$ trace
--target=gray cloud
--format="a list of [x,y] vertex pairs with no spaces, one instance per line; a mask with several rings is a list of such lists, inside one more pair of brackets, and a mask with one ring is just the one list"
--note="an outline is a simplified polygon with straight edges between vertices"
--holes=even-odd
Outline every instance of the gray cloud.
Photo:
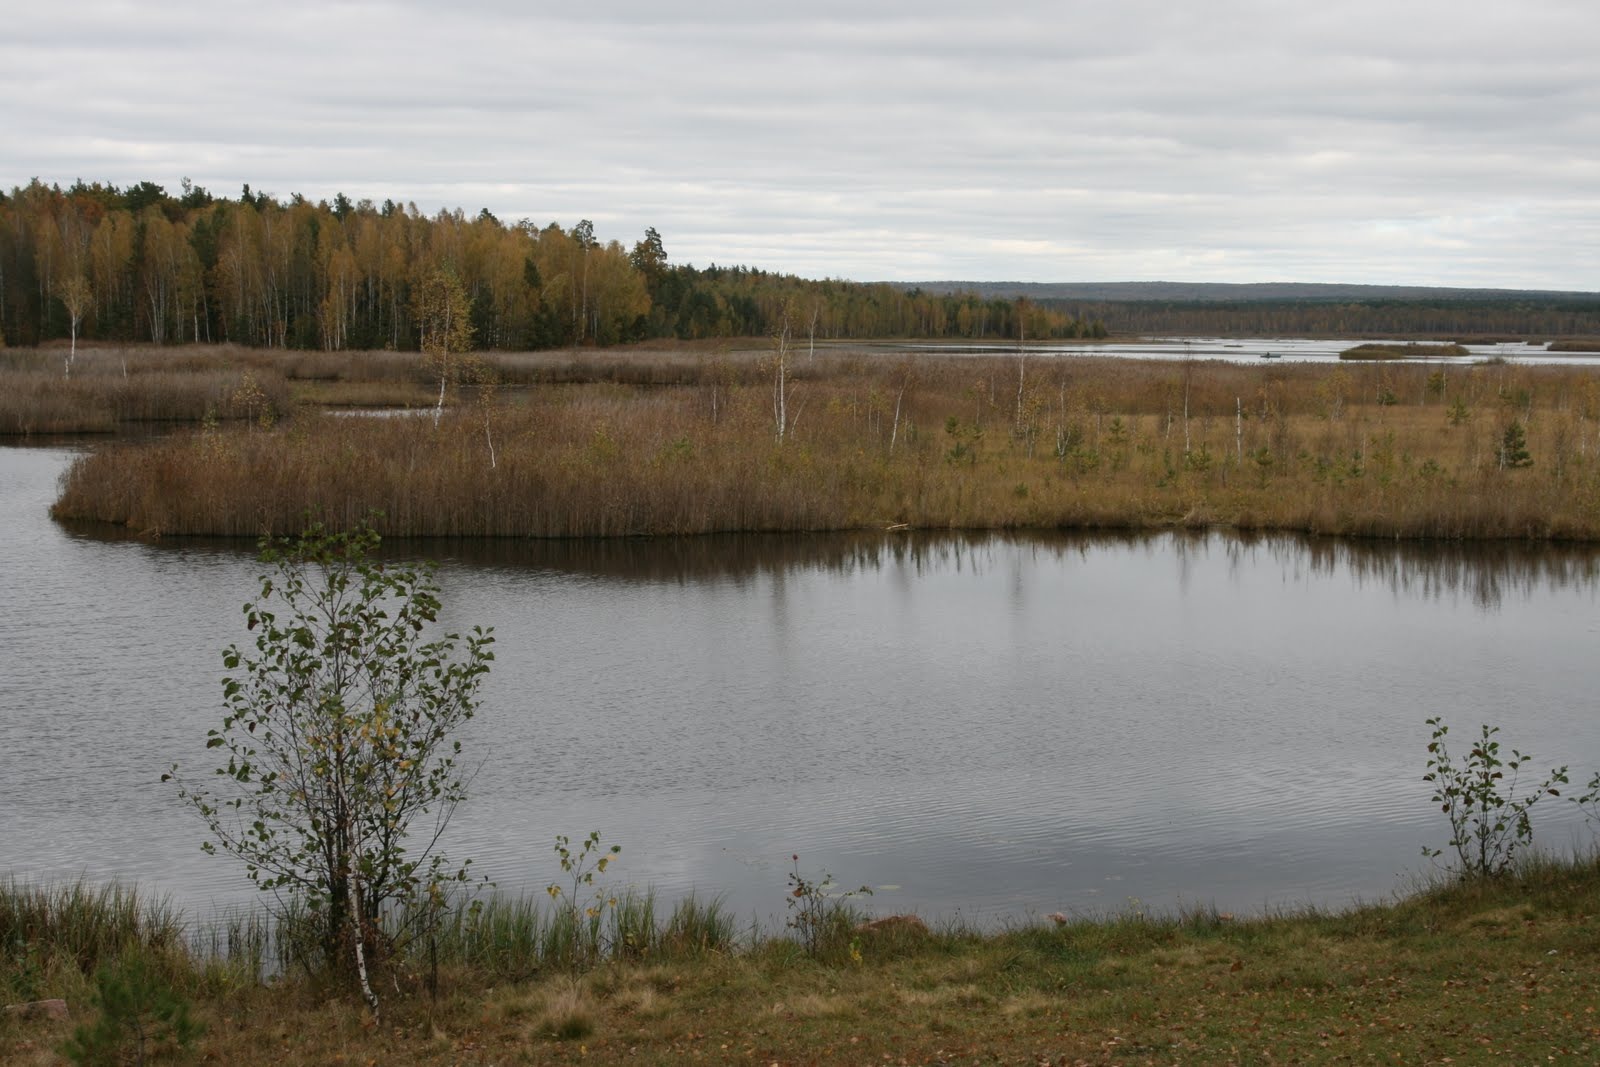
[[13,102],[0,143],[0,182],[189,178],[227,195],[244,183],[282,195],[383,197],[567,224],[592,217],[601,235],[630,242],[653,224],[676,261],[744,262],[813,275],[877,278],[1288,280],[1600,288],[1600,84],[1589,72],[1600,35],[1600,8],[1546,0],[1499,8],[1423,2],[1305,7],[1264,2],[1010,4],[992,13],[953,3],[814,3],[793,11],[706,0],[667,5],[626,0],[596,12],[494,0],[442,7],[403,0],[345,4],[66,3],[11,12],[0,48],[0,90]]

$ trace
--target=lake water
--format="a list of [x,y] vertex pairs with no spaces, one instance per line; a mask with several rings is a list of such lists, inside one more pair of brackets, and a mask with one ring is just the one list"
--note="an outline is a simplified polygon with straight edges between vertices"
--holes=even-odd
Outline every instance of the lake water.
[[[789,855],[848,884],[881,886],[870,907],[992,922],[1051,913],[1210,904],[1237,912],[1390,897],[1428,869],[1418,850],[1447,836],[1422,779],[1428,715],[1445,715],[1461,740],[1482,721],[1501,724],[1507,744],[1585,772],[1600,765],[1600,718],[1595,707],[1600,557],[1587,550],[1493,546],[1476,549],[1213,534],[1136,537],[893,535],[407,546],[440,561],[447,623],[496,627],[498,660],[464,744],[481,766],[449,842],[505,890],[538,889],[555,877],[552,836],[598,830],[623,848],[617,877],[663,893],[721,892],[742,917],[781,917]],[[175,760],[197,774],[210,768],[203,735],[219,721],[220,649],[246,637],[239,605],[255,594],[258,569],[248,546],[119,540],[58,527],[45,513],[71,452],[62,448],[0,448],[0,875],[134,879],[198,910],[252,896],[237,864],[201,854],[202,826],[158,777]],[[1590,838],[1581,821],[1564,815],[1540,827],[1545,842],[1562,848]]]
[[[1361,342],[1347,339],[1171,337],[1102,344],[1030,342],[1026,350],[1029,356],[1062,357],[1082,355],[1173,362],[1191,360],[1256,363],[1260,362],[1340,364],[1340,353]],[[1406,360],[1444,366],[1468,366],[1487,359],[1498,359],[1513,364],[1600,366],[1600,353],[1550,352],[1544,343],[1507,342],[1496,344],[1465,345],[1468,355]],[[1007,355],[1018,352],[1015,343],[961,345],[888,342],[870,348],[948,354]],[[1380,339],[1369,343],[1406,344],[1400,340],[1384,342]],[[1370,366],[1370,363],[1345,363],[1349,366]]]

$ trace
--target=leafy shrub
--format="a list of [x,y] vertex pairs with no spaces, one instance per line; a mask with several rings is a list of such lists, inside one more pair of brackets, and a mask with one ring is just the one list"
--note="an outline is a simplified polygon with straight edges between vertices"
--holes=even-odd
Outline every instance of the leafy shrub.
[[[1519,773],[1531,757],[1514,749],[1509,759],[1501,758],[1497,727],[1483,725],[1465,760],[1458,764],[1447,749],[1446,739],[1449,729],[1440,716],[1425,720],[1433,730],[1424,780],[1434,785],[1433,801],[1439,805],[1450,821],[1452,835],[1448,844],[1456,853],[1456,865],[1450,869],[1463,877],[1491,877],[1510,870],[1519,852],[1532,845],[1533,832],[1530,811],[1541,798],[1560,795],[1557,786],[1568,782],[1566,765],[1551,771],[1548,777],[1525,792],[1518,792]],[[1444,850],[1422,850],[1430,858],[1438,858]]]
[[855,915],[848,903],[853,897],[872,894],[871,888],[864,885],[854,890],[840,892],[829,873],[823,870],[813,879],[800,872],[797,854],[792,856],[792,869],[788,876],[789,890],[786,902],[790,912],[785,926],[795,931],[802,946],[810,957],[818,957],[831,944],[853,929]]

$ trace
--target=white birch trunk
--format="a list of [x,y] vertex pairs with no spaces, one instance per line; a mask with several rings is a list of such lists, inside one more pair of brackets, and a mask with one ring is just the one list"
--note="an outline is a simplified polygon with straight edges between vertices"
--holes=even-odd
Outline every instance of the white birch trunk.
[[448,378],[448,349],[446,349],[441,358],[440,385],[433,418],[434,429],[438,428],[445,398],[446,386]]
[[364,1000],[366,1001],[375,1023],[380,1020],[380,1003],[370,983],[365,951],[363,923],[360,904],[359,883],[353,876],[350,881],[350,912],[354,944],[354,952],[358,978]]
[[905,390],[903,383],[897,394],[897,396],[889,448],[889,454],[892,456],[896,443],[902,403]]
[[1236,462],[1242,464],[1242,398],[1236,396]]
[[787,404],[786,361],[790,330],[786,314],[777,341],[777,348],[774,390],[774,408],[776,439],[780,446],[784,441],[788,427]]

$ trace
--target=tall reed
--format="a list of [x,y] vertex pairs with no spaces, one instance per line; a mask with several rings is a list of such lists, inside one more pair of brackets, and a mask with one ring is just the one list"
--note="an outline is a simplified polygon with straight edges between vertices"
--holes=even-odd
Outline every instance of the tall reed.
[[[376,511],[384,536],[548,537],[913,527],[950,528],[1226,526],[1401,537],[1590,539],[1600,536],[1600,376],[1588,368],[1387,364],[1252,366],[1217,363],[1172,364],[1074,357],[893,359],[837,354],[801,362],[787,388],[785,436],[776,435],[773,368],[756,358],[695,370],[692,384],[646,386],[606,381],[461,394],[445,418],[334,419],[307,414],[269,432],[217,429],[144,444],[109,446],[74,465],[55,510],[57,517],[112,522],[152,534],[248,536],[298,530],[307,510],[333,525],[349,525]],[[1507,468],[1499,451],[1513,420],[1525,429],[1532,468]]]
[[0,884],[0,951],[69,959],[84,974],[90,974],[102,963],[133,947],[154,951],[179,951],[184,946],[184,923],[179,912],[165,899],[150,899],[135,888],[115,883],[96,886],[82,880],[56,885],[35,885],[12,880]]
[[735,922],[718,899],[704,901],[691,896],[678,900],[669,916],[659,914],[654,892],[627,888],[616,895],[615,902],[593,914],[522,896],[496,896],[449,909],[440,917],[431,944],[425,934],[411,943],[413,957],[435,952],[439,963],[513,981],[544,971],[581,969],[613,959],[687,960],[736,948]]

